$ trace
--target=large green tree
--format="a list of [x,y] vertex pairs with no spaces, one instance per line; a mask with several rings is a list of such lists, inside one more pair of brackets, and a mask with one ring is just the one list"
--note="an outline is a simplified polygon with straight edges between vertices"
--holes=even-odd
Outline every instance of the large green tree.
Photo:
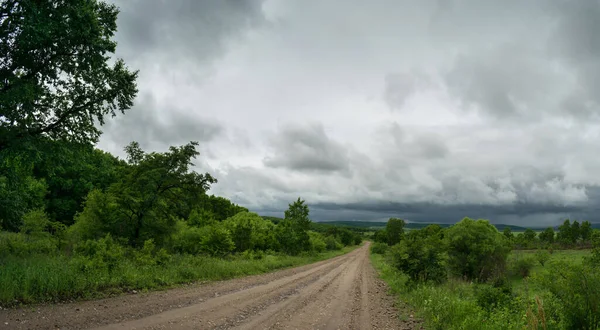
[[116,22],[118,10],[115,6],[102,1],[90,0],[0,0],[0,151],[32,138],[47,136],[53,139],[65,139],[82,142],[95,142],[101,132],[95,124],[103,124],[106,116],[113,116],[130,108],[137,93],[136,81],[137,73],[130,71],[122,60],[110,58],[116,48],[116,42],[112,40],[117,28]]

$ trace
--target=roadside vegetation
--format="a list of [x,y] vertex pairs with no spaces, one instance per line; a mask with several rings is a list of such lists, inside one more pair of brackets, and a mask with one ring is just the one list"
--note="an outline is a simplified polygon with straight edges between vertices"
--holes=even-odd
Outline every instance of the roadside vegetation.
[[258,273],[311,262],[343,253],[361,242],[360,234],[348,229],[314,225],[310,220],[308,207],[303,199],[295,200],[280,220],[266,219],[227,199],[207,193],[218,180],[209,173],[197,173],[192,162],[199,155],[197,141],[171,147],[165,152],[146,152],[135,140],[125,147],[126,160],[95,148],[106,117],[124,114],[133,106],[137,93],[137,71],[130,70],[122,60],[113,58],[117,44],[113,41],[119,8],[102,0],[46,1],[24,0],[20,1],[0,1],[0,126],[0,305],[9,306],[18,304],[92,297],[104,294],[150,289],[201,280],[213,280]]
[[[436,329],[600,329],[600,230],[590,231],[589,236],[574,236],[570,221],[565,221],[559,232],[553,236],[553,244],[538,243],[538,249],[514,250],[521,243],[511,234],[501,233],[487,221],[466,218],[447,229],[433,224],[420,230],[398,231],[404,221],[398,219],[390,219],[386,228],[373,234],[374,242],[371,247],[371,256],[374,266],[400,300],[409,304],[425,319],[427,328]],[[566,248],[588,246],[588,250],[575,250]]]

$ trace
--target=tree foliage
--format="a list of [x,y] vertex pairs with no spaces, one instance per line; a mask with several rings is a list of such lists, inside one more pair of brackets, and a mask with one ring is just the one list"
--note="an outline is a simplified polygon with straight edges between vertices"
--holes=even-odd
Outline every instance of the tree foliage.
[[400,241],[404,235],[404,231],[405,221],[401,219],[395,218],[390,218],[386,225],[387,243],[391,246],[396,244],[400,242]]
[[0,151],[32,138],[47,136],[53,139],[65,139],[82,142],[95,142],[100,134],[96,121],[103,125],[106,116],[113,116],[130,108],[137,93],[136,80],[138,72],[131,72],[120,58],[111,65],[111,54],[115,53],[116,43],[112,39],[116,31],[117,7],[106,2],[91,0],[2,0],[0,7]]
[[438,225],[433,227],[427,227],[423,229],[409,232],[404,239],[390,249],[390,253],[393,265],[400,270],[409,275],[412,280],[422,282],[432,281],[439,283],[447,280],[447,275],[445,262],[446,256],[446,248],[441,229]]
[[499,275],[504,271],[507,257],[511,247],[506,237],[499,233],[497,229],[486,220],[475,220],[468,218],[464,219],[447,229],[446,236],[448,247],[448,264],[449,268],[454,275],[464,277],[470,280],[484,281],[488,279]]

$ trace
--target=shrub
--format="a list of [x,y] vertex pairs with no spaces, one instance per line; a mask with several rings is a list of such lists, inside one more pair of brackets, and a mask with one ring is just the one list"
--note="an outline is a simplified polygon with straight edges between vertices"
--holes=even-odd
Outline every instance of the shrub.
[[505,271],[506,260],[511,248],[510,242],[492,225],[486,220],[474,220],[466,218],[447,229],[446,238],[448,246],[448,264],[449,268],[453,274],[470,280],[485,281],[491,278],[502,276]]
[[213,256],[222,256],[226,255],[230,253],[234,250],[235,246],[231,236],[231,233],[220,225],[215,225],[207,227],[206,236],[202,237],[201,244],[203,251]]
[[199,254],[203,251],[202,248],[202,240],[208,233],[208,227],[201,228],[193,227],[188,227],[185,222],[179,221],[176,225],[177,230],[172,236],[170,242],[170,247],[172,251],[179,253],[195,255]]
[[413,281],[431,281],[441,283],[447,279],[446,269],[444,264],[445,256],[445,248],[439,235],[435,234],[430,236],[426,236],[425,232],[413,231],[404,239],[397,244],[390,248],[390,256],[392,260],[392,264],[399,270],[410,276]]
[[266,221],[256,213],[242,211],[222,222],[226,229],[228,229],[231,234],[237,252],[241,252],[247,250],[254,250],[256,249],[265,250],[272,247],[273,243],[273,235],[272,237],[273,223]]
[[116,269],[124,255],[125,249],[108,234],[105,237],[98,240],[87,240],[75,246],[75,251],[79,256],[84,258],[80,262],[81,270],[84,271],[94,269],[106,269],[110,273]]
[[311,250],[317,252],[321,252],[325,251],[326,247],[326,243],[322,235],[318,233],[310,231],[311,232],[308,232],[309,236],[309,240],[311,248]]
[[371,253],[378,254],[382,254],[382,255],[386,253],[388,249],[388,245],[386,243],[376,242],[372,244],[371,249]]
[[511,269],[513,273],[514,274],[519,276],[523,278],[525,278],[529,276],[535,264],[535,262],[534,258],[528,256],[524,256],[518,258],[512,262],[512,266]]
[[562,261],[549,263],[544,272],[534,277],[534,281],[548,290],[557,299],[561,306],[560,311],[563,320],[567,329],[596,329],[600,328],[600,268],[584,264],[570,263]]
[[538,262],[542,266],[544,266],[547,261],[551,258],[550,252],[549,252],[546,250],[538,250],[535,255],[535,257]]
[[474,290],[477,303],[480,306],[486,311],[491,312],[495,309],[499,307],[507,306],[513,299],[512,291],[509,285],[496,286],[485,284],[481,284],[474,287]]
[[326,249],[331,251],[332,250],[339,250],[343,248],[343,246],[333,235],[329,235],[325,237]]
[[25,234],[38,234],[46,231],[50,223],[46,214],[42,209],[38,209],[27,212],[23,215],[22,220],[21,232]]
[[37,235],[33,236],[20,233],[1,232],[0,235],[0,256],[5,255],[11,255],[21,257],[36,254],[43,254],[47,255],[54,254],[58,251],[58,241],[53,237],[49,235]]

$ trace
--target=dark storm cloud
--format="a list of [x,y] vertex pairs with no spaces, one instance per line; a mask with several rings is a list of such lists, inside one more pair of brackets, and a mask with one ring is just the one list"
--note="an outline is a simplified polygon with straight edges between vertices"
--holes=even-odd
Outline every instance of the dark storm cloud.
[[348,219],[368,221],[384,221],[391,217],[398,217],[413,222],[446,223],[454,223],[465,217],[487,219],[494,223],[499,223],[548,226],[557,224],[566,218],[587,220],[593,222],[600,222],[599,208],[596,206],[600,199],[596,199],[596,204],[580,206],[539,205],[528,203],[519,203],[511,205],[482,205],[476,204],[454,205],[443,205],[431,203],[412,203],[408,204],[389,202],[381,203],[377,202],[350,204],[318,204],[312,205],[311,212],[313,218],[319,221]]
[[145,148],[166,150],[169,146],[185,144],[191,141],[206,142],[210,141],[223,131],[222,126],[216,122],[195,116],[193,111],[185,111],[188,109],[180,109],[173,107],[162,107],[151,95],[144,95],[138,99],[137,104],[123,116],[119,116],[107,121],[106,125],[102,127],[103,132],[116,147],[121,148],[133,141],[138,141]]
[[158,59],[166,59],[173,63],[183,56],[197,62],[219,54],[223,49],[225,40],[238,34],[245,29],[263,21],[261,8],[262,0],[255,0],[240,1],[234,0],[209,0],[205,1],[189,0],[170,1],[166,0],[113,0],[121,10],[118,19],[119,30],[117,36],[119,43],[119,50],[127,59],[136,60],[148,56],[152,57],[154,61]]
[[283,167],[294,171],[307,172],[330,172],[343,171],[348,168],[348,158],[347,151],[344,146],[329,138],[321,124],[311,124],[300,126],[285,126],[271,141],[271,146],[273,150],[273,155],[266,157],[263,162],[266,166],[276,168]]

